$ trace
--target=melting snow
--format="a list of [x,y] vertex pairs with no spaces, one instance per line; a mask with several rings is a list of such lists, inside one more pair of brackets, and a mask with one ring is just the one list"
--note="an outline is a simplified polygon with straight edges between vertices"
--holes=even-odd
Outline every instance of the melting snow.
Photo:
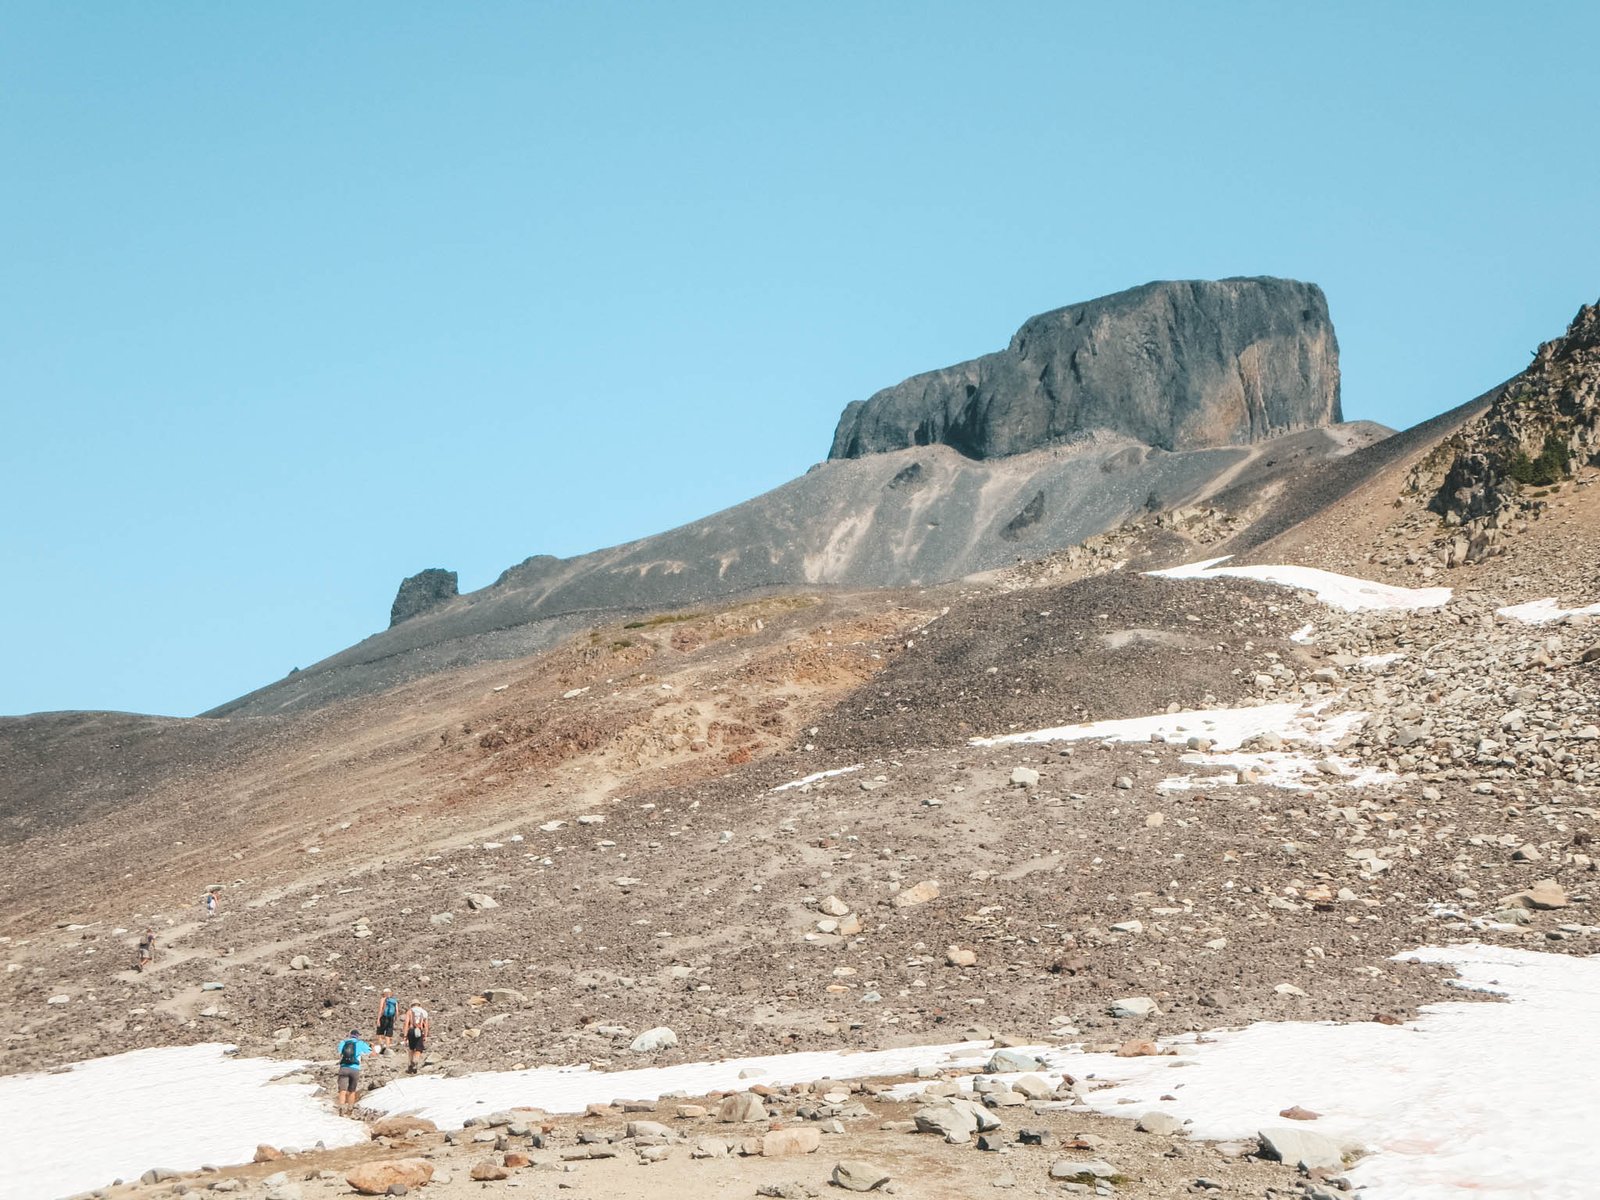
[[1218,558],[1149,573],[1153,577],[1180,579],[1242,578],[1310,591],[1324,604],[1347,611],[1380,610],[1409,610],[1443,606],[1451,600],[1452,590],[1444,587],[1415,589],[1394,586],[1303,566],[1279,565],[1217,566],[1230,556]]
[[862,769],[862,763],[850,766],[820,771],[804,777],[781,784],[771,789],[772,792],[779,792],[791,789],[804,787],[821,780],[846,774]]
[[250,1161],[258,1143],[310,1147],[320,1140],[330,1146],[364,1143],[369,1137],[365,1125],[338,1117],[313,1093],[314,1085],[268,1082],[308,1065],[300,1062],[231,1057],[232,1046],[213,1044],[147,1049],[81,1062],[65,1073],[0,1076],[0,1200],[39,1200],[105,1186],[115,1178],[133,1179],[154,1166],[188,1171],[208,1162],[237,1164]]
[[[1588,1200],[1592,1195],[1592,1114],[1600,1105],[1600,960],[1481,945],[1421,949],[1402,958],[1456,966],[1463,989],[1506,996],[1510,1003],[1449,1002],[1427,1005],[1411,1024],[1262,1023],[1196,1040],[1189,1034],[1172,1042],[1178,1055],[1127,1059],[1051,1045],[1019,1048],[1042,1059],[1040,1075],[1054,1082],[1066,1071],[1104,1087],[1084,1093],[1090,1107],[1130,1118],[1156,1107],[1186,1121],[1193,1136],[1212,1139],[1247,1137],[1285,1122],[1277,1112],[1296,1104],[1322,1114],[1304,1127],[1372,1151],[1348,1172],[1368,1200],[1451,1200],[1468,1193],[1482,1200]],[[8,1133],[0,1153],[0,1197],[9,1200],[67,1194],[160,1166],[247,1162],[256,1143],[341,1145],[365,1140],[365,1127],[333,1116],[307,1085],[269,1084],[268,1079],[305,1064],[228,1058],[229,1047],[212,1045],[144,1050],[83,1063],[65,1074],[0,1077],[0,1116]],[[448,1126],[487,1111],[525,1105],[563,1113],[617,1098],[651,1099],[679,1089],[690,1094],[748,1086],[741,1072],[768,1084],[906,1074],[925,1064],[979,1070],[991,1051],[987,1041],[862,1053],[811,1052],[605,1073],[578,1068],[403,1078],[367,1095],[368,1104],[383,1112],[416,1112]],[[907,1082],[894,1094],[912,1096],[924,1085]]]
[[1149,742],[1155,734],[1165,741],[1183,741],[1192,735],[1208,738],[1216,750],[1229,750],[1260,734],[1275,733],[1285,739],[1330,744],[1340,740],[1368,715],[1363,712],[1349,712],[1326,718],[1319,715],[1322,705],[1306,706],[1291,702],[1244,707],[1191,710],[1133,718],[1112,719],[969,740],[972,746],[989,747],[1006,744],[1085,740],[1128,742]]
[[[584,1067],[546,1067],[506,1072],[484,1072],[452,1079],[439,1076],[405,1076],[363,1096],[364,1106],[383,1112],[414,1114],[434,1121],[442,1127],[458,1126],[472,1116],[523,1105],[554,1113],[582,1112],[591,1103],[608,1103],[617,1099],[653,1100],[675,1090],[691,1095],[745,1088],[754,1083],[781,1085],[827,1078],[846,1079],[908,1074],[925,1065],[983,1064],[992,1044],[985,1041],[862,1052],[805,1052],[609,1072],[592,1071]],[[755,1073],[741,1079],[744,1070]]]
[[1504,607],[1497,610],[1498,614],[1527,624],[1542,624],[1561,620],[1568,617],[1600,615],[1600,604],[1570,609],[1560,608],[1554,598],[1544,598],[1522,604]]

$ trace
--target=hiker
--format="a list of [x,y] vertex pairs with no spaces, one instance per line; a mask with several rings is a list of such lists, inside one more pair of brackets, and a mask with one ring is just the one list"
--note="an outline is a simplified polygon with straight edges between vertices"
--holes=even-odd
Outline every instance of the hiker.
[[153,960],[153,954],[155,946],[155,935],[153,927],[147,927],[138,943],[136,970],[142,973]]
[[381,1054],[389,1054],[391,1050],[395,1022],[398,1011],[398,1000],[390,989],[385,988],[383,992],[377,1020],[377,1029],[376,1040],[379,1044]]
[[421,1005],[414,1003],[408,1010],[404,1030],[409,1056],[408,1073],[415,1074],[422,1063],[427,1049],[426,1041],[429,1030],[429,1014]]
[[208,890],[205,894],[202,901],[202,907],[208,920],[216,915],[217,907],[217,899],[214,891]]
[[341,1115],[347,1115],[356,1106],[362,1056],[372,1053],[372,1046],[360,1038],[358,1029],[352,1029],[347,1037],[339,1044],[338,1055],[337,1108]]

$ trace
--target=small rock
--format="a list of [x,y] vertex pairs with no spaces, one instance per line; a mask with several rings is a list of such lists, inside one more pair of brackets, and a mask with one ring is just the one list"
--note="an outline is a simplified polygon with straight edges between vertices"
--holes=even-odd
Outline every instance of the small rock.
[[500,903],[486,894],[480,893],[472,893],[465,896],[466,903],[472,910],[488,910],[498,908]]
[[1146,1018],[1159,1013],[1160,1009],[1154,1000],[1148,997],[1129,997],[1114,1000],[1108,1009],[1113,1017]]
[[895,894],[893,898],[893,905],[899,909],[923,904],[935,899],[940,895],[939,885],[936,881],[924,880]]
[[1040,774],[1038,770],[1023,766],[1018,766],[1011,771],[1010,780],[1011,786],[1024,789],[1037,787],[1040,781]]

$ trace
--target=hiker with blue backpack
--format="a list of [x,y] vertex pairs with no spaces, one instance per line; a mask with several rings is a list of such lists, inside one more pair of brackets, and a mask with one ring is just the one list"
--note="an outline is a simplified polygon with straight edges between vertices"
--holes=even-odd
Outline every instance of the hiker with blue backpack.
[[379,1045],[381,1054],[390,1054],[394,1032],[394,1027],[398,1011],[398,1000],[391,989],[386,988],[383,992],[377,1019],[377,1031],[375,1040]]
[[347,1037],[339,1044],[338,1059],[337,1108],[341,1115],[348,1115],[356,1106],[359,1087],[359,1075],[362,1057],[372,1053],[373,1047],[361,1039],[357,1029],[352,1029]]

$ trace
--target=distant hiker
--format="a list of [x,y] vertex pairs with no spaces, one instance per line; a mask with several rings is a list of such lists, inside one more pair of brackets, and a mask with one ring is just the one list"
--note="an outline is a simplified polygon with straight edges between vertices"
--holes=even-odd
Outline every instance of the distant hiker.
[[217,907],[217,900],[215,892],[208,890],[205,894],[202,901],[202,907],[208,920],[216,915]]
[[340,1042],[338,1049],[337,1107],[342,1115],[347,1115],[355,1107],[358,1098],[359,1078],[362,1056],[372,1053],[372,1046],[361,1040],[357,1029],[352,1029],[347,1037]]
[[413,1004],[408,1011],[405,1023],[404,1030],[409,1056],[408,1073],[416,1073],[426,1054],[429,1029],[429,1013],[419,1004]]
[[142,973],[153,960],[153,954],[155,946],[155,935],[153,927],[147,927],[138,943],[138,953],[136,965],[136,970]]
[[390,1053],[398,1009],[398,1000],[391,990],[386,988],[383,992],[383,996],[378,1013],[376,1041],[380,1044],[382,1054]]

